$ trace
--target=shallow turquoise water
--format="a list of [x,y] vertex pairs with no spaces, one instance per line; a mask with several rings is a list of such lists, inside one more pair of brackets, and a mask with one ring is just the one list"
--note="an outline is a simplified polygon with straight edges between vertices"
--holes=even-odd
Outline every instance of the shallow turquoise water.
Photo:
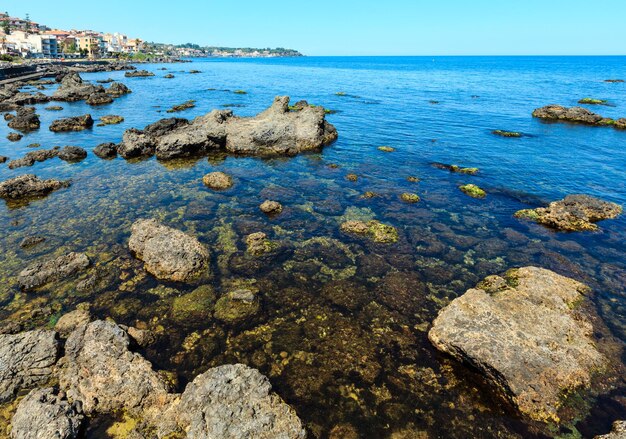
[[[96,312],[124,323],[149,322],[169,305],[144,292],[157,284],[148,275],[126,289],[120,276],[91,292],[77,292],[72,284],[24,296],[14,286],[16,273],[37,257],[73,250],[86,251],[103,273],[129,256],[126,244],[133,220],[153,216],[195,235],[212,248],[216,289],[233,278],[257,278],[264,294],[262,315],[245,327],[225,328],[210,319],[185,326],[168,321],[156,347],[143,352],[159,367],[178,371],[182,384],[208,366],[235,360],[249,363],[267,373],[281,395],[296,408],[312,431],[324,437],[334,425],[352,421],[365,437],[381,437],[407,425],[440,437],[491,437],[517,433],[529,436],[528,426],[492,400],[490,392],[463,369],[432,351],[423,328],[443,305],[486,276],[520,265],[536,264],[589,283],[595,289],[594,305],[615,336],[626,341],[626,216],[600,223],[600,232],[564,234],[513,219],[512,213],[575,193],[585,193],[626,205],[626,131],[542,122],[531,117],[532,109],[552,103],[570,106],[583,97],[606,99],[613,105],[589,108],[608,117],[626,117],[626,83],[608,84],[603,79],[626,77],[626,57],[454,58],[306,58],[266,60],[203,60],[188,64],[145,66],[157,75],[151,78],[124,78],[123,71],[82,75],[87,80],[110,78],[126,83],[134,92],[104,107],[92,108],[82,102],[65,104],[62,112],[39,111],[43,127],[15,143],[1,142],[0,154],[17,159],[29,151],[28,144],[83,146],[89,151],[101,142],[118,142],[125,128],[144,126],[166,116],[169,107],[194,98],[197,106],[176,116],[191,118],[232,103],[236,114],[253,115],[267,107],[275,95],[288,95],[338,111],[327,117],[339,130],[339,140],[322,152],[286,159],[223,157],[162,164],[154,159],[131,163],[120,159],[105,162],[90,153],[84,162],[69,165],[56,159],[12,171],[0,164],[0,181],[24,173],[73,180],[73,186],[18,210],[0,206],[2,303],[1,318],[12,319],[19,308],[37,300],[70,310],[80,301],[93,302]],[[323,288],[346,274],[354,285],[365,289],[393,315],[392,336],[376,341],[370,337],[381,317],[364,305],[349,310],[328,299]],[[398,245],[376,245],[338,233],[343,217],[375,217],[401,231]],[[76,133],[55,134],[46,129],[53,119],[86,113],[123,115],[125,123]],[[286,245],[275,258],[260,265],[241,260],[243,235],[260,230]],[[613,419],[626,416],[622,389],[604,399],[602,410],[577,425],[583,436],[604,432]],[[379,297],[381,289],[402,289],[396,283],[412,285],[423,300],[416,309],[404,310],[391,300]],[[436,389],[409,384],[394,371],[408,365],[433,370],[441,383]],[[210,331],[217,347],[210,352],[178,354],[184,337],[194,331]],[[344,328],[353,347],[338,347],[344,331],[318,340],[320,327],[294,327],[305,316],[322,316],[336,328]],[[236,183],[231,191],[215,194],[202,186],[201,177],[212,169],[232,173]],[[346,371],[346,364],[330,360],[352,350],[368,352],[377,359],[365,367],[380,372]],[[463,176],[432,168],[433,161],[481,168],[478,176]],[[268,197],[285,204],[285,214],[269,220],[257,208]],[[489,193],[485,200],[472,200],[457,189],[464,183],[476,183]],[[18,248],[22,237],[34,233],[48,237],[48,242],[27,252]],[[511,140],[490,134],[495,129],[522,131],[526,137]],[[400,202],[401,192],[416,192],[423,200],[414,206]],[[264,325],[275,328],[272,345],[259,334]],[[404,278],[400,283],[384,277],[397,271]],[[224,244],[223,235],[233,236],[235,250]],[[383,144],[397,148],[392,154],[376,150]],[[349,171],[360,176],[355,184],[344,179]],[[301,378],[303,374],[321,381],[321,388]],[[299,350],[312,355],[314,366],[303,360]],[[375,191],[381,196],[362,200],[364,191]],[[282,351],[295,360],[280,366]],[[133,280],[140,268],[125,269]],[[421,178],[419,184],[406,181],[408,175]],[[11,130],[1,123],[0,138]],[[231,93],[239,88],[249,92],[245,96]],[[318,246],[316,238],[334,239]],[[171,71],[175,79],[161,78]],[[185,74],[194,67],[200,74]]]

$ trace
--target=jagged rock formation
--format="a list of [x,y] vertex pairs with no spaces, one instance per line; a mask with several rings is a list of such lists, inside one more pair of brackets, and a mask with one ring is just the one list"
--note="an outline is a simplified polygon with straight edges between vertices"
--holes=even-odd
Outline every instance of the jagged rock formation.
[[532,114],[534,117],[550,121],[560,121],[598,126],[612,126],[618,129],[626,129],[626,118],[622,118],[615,120],[610,118],[606,118],[581,107],[573,107],[569,108],[557,105],[548,105],[534,110]]

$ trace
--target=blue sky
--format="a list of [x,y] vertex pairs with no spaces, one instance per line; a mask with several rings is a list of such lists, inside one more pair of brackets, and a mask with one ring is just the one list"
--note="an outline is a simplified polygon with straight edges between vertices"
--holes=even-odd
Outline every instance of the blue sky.
[[61,28],[89,28],[105,32],[117,31],[152,41],[177,43],[192,42],[204,45],[270,47],[287,47],[297,49],[308,55],[474,55],[625,54],[626,28],[626,0],[606,0],[596,3],[582,0],[529,0],[517,1],[473,0],[325,0],[309,1],[287,0],[218,0],[151,0],[106,0],[102,2],[69,0],[10,0],[1,2],[0,7],[13,15],[23,16],[28,12],[34,21]]

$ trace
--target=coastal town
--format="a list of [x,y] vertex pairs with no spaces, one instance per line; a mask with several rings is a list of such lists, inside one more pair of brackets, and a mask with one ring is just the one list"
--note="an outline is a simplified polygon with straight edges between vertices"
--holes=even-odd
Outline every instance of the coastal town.
[[28,14],[23,18],[11,16],[8,12],[1,12],[0,17],[0,61],[14,61],[48,59],[100,59],[111,58],[141,60],[152,57],[186,58],[193,57],[249,57],[253,58],[303,56],[295,50],[281,48],[271,49],[204,47],[190,43],[178,45],[146,42],[140,38],[133,38],[119,32],[110,33],[84,29],[74,29],[66,30],[53,28],[31,20]]

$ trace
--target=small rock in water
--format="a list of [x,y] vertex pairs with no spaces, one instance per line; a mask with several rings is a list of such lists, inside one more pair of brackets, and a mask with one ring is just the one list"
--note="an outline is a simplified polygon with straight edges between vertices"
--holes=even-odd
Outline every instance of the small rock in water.
[[400,195],[402,200],[403,201],[407,203],[416,203],[420,201],[420,197],[416,194],[412,193],[404,193]]
[[110,125],[119,124],[125,120],[122,116],[114,115],[106,115],[99,118],[102,124],[106,125]]
[[276,215],[282,212],[283,208],[281,204],[280,203],[276,201],[266,200],[260,206],[260,210],[264,213],[270,215]]
[[457,165],[450,165],[436,162],[431,165],[438,169],[442,169],[450,171],[450,172],[470,175],[474,175],[478,173],[480,169],[472,167],[461,167]]
[[248,289],[240,289],[228,293],[221,297],[215,305],[215,310],[214,315],[217,319],[229,324],[234,324],[239,323],[251,318],[260,311],[260,305],[254,293]]
[[355,174],[354,174],[350,173],[352,174],[347,174],[346,177],[347,180],[352,182],[356,182],[358,180],[358,176]]
[[100,158],[105,159],[115,158],[117,155],[117,145],[109,142],[110,143],[104,143],[99,145],[93,150],[94,154]]
[[31,197],[38,197],[46,195],[53,191],[70,186],[70,182],[51,179],[47,180],[42,180],[32,174],[25,174],[27,175],[18,176],[0,183],[0,198],[7,200],[16,200]]
[[377,149],[384,152],[394,152],[395,150],[395,148],[388,146],[381,146],[377,148]]
[[16,142],[22,139],[23,137],[21,134],[13,132],[12,132],[7,135],[7,139],[12,142]]
[[251,255],[258,256],[262,255],[269,252],[273,250],[275,246],[267,237],[267,235],[263,232],[256,232],[251,234],[246,237],[247,250]]
[[341,224],[341,231],[348,233],[362,235],[366,235],[375,242],[380,243],[395,243],[398,239],[398,235],[397,231],[393,226],[384,224],[374,220],[367,222],[355,220],[350,220]]
[[475,184],[467,184],[459,187],[460,190],[467,195],[473,198],[476,198],[481,199],[486,197],[486,192]]
[[42,236],[38,235],[34,235],[32,236],[28,236],[23,239],[20,244],[20,247],[24,249],[31,248],[37,245],[46,241],[46,238]]
[[6,162],[7,162],[8,158],[9,157],[4,156],[0,156],[0,164],[2,164]]
[[94,122],[90,114],[86,115],[60,119],[53,121],[49,128],[52,132],[82,131],[93,126]]
[[138,70],[134,71],[129,71],[125,72],[125,77],[148,77],[155,76],[154,73],[144,70]]
[[74,163],[81,161],[87,157],[87,153],[85,149],[75,146],[66,146],[58,152],[58,157],[63,160],[67,162]]
[[208,187],[215,190],[222,190],[227,189],[233,186],[233,180],[231,176],[222,172],[211,172],[213,173],[206,174],[203,178],[203,183]]
[[522,137],[522,133],[518,132],[510,131],[498,130],[494,130],[492,133],[499,136],[503,137],[512,138],[518,138]]

